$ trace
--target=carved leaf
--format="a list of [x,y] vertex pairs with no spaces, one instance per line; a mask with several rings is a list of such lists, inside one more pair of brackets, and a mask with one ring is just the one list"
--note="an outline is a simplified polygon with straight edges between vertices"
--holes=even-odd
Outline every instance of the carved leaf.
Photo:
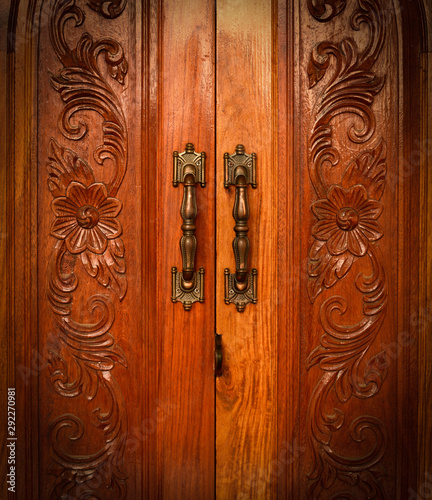
[[87,251],[81,252],[81,260],[86,270],[91,277],[96,278],[99,283],[105,287],[112,289],[119,297],[121,301],[126,294],[127,288],[126,267],[124,258],[125,250],[123,241],[118,238],[113,240],[109,240],[107,248],[103,254],[97,254]]
[[322,481],[324,488],[329,488],[333,485],[335,481],[337,476],[337,472],[336,468],[331,465],[332,464],[325,463],[325,466],[323,467],[322,476]]
[[[98,377],[97,371],[108,371],[112,370],[116,363],[127,366],[125,355],[123,351],[114,340],[113,336],[108,332],[99,336],[95,336],[91,343],[81,334],[77,333],[77,339],[71,338],[71,335],[63,335],[63,342],[73,356],[75,361],[79,364],[82,371],[83,379],[88,375],[89,386],[94,386],[94,377]],[[78,327],[80,324],[70,321],[70,327],[72,332],[79,332]]]
[[48,359],[47,361],[50,380],[53,386],[58,393],[66,397],[75,397],[81,393],[82,384],[81,384],[79,378],[71,379],[67,363],[57,350],[50,350]]
[[325,241],[316,240],[311,247],[309,258],[308,269],[309,279],[307,284],[308,292],[312,304],[318,296],[323,290],[331,288],[336,282],[344,277],[348,273],[356,259],[354,255],[347,251],[340,255],[334,256],[330,255]]
[[[84,33],[80,39],[74,52],[76,60],[80,67],[85,71],[82,75],[86,75],[89,82],[102,83],[97,76],[101,74],[97,64],[99,54],[104,52],[104,59],[110,76],[123,85],[128,68],[127,62],[125,58],[122,46],[116,41],[110,38],[105,38],[94,42],[92,37],[88,33]],[[89,72],[93,73],[93,78],[90,78]],[[104,82],[107,90],[109,89],[108,84]]]
[[49,149],[49,159],[47,164],[48,174],[48,185],[50,190],[54,197],[65,196],[67,188],[72,181],[76,181],[86,186],[90,185],[95,182],[91,167],[72,150],[62,147],[53,139],[51,139]]
[[308,0],[308,7],[311,14],[317,21],[322,22],[328,22],[341,13],[345,9],[346,5],[346,0]]
[[[308,66],[307,70],[309,83],[309,89],[313,88],[325,75],[330,63],[330,58],[326,55],[320,56],[314,51],[311,56]],[[319,47],[322,48],[322,45]]]
[[386,378],[388,371],[388,366],[387,355],[386,351],[382,351],[370,358],[365,368],[364,376],[364,380],[368,383],[375,383],[380,387],[382,383]]
[[123,11],[127,3],[127,0],[90,0],[87,5],[93,10],[101,14],[106,18],[113,19],[119,16]]
[[335,384],[335,388],[336,394],[339,400],[343,403],[349,400],[352,394],[352,386],[349,377],[352,374],[346,370],[339,370]]
[[343,175],[342,182],[342,186],[346,189],[357,184],[363,185],[366,189],[371,199],[378,200],[382,197],[385,185],[385,179],[387,170],[386,161],[386,143],[382,139],[375,148],[362,152],[346,169]]
[[61,474],[63,474],[65,470],[65,468],[57,462],[53,461],[49,466],[48,468],[48,472],[49,474],[53,474],[56,476],[61,476]]

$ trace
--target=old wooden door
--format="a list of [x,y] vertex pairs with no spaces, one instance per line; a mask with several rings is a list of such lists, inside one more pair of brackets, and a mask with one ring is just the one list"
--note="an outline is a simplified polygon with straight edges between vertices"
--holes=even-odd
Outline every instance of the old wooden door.
[[[6,224],[14,244],[7,255],[9,370],[9,401],[16,409],[7,431],[14,457],[7,484],[20,498],[363,499],[413,498],[425,483],[431,432],[423,427],[428,409],[422,384],[427,380],[427,264],[427,121],[420,119],[428,57],[422,56],[421,7],[414,1],[346,0],[142,0],[28,0],[13,3],[9,17],[8,62],[9,129]],[[221,334],[222,366],[215,379],[215,333]]]

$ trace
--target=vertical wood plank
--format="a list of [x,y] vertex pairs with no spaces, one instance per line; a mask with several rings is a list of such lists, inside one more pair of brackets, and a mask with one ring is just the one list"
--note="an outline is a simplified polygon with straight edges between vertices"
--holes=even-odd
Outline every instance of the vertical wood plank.
[[[288,203],[287,195],[288,189],[284,189],[292,177],[290,170],[292,151],[290,147],[292,143],[292,130],[290,116],[293,102],[288,91],[293,81],[289,76],[293,67],[291,55],[294,47],[291,41],[293,34],[291,27],[292,16],[288,17],[289,7],[286,1],[278,1],[277,6],[277,50],[276,54],[277,68],[277,77],[278,161],[278,220],[285,223],[278,223],[278,262],[285,262],[292,253],[292,242],[290,238],[292,231],[292,224],[290,219],[292,203]],[[291,309],[285,306],[290,302],[290,293],[288,281],[281,273],[278,277],[278,325],[277,392],[277,405],[278,409],[277,436],[278,447],[276,468],[277,478],[277,498],[291,498],[286,464],[281,461],[284,446],[288,443],[289,428],[291,423],[290,418],[292,414],[292,398],[289,398],[289,387],[288,380],[289,366],[291,358],[288,352],[288,328]],[[288,458],[284,453],[283,458]]]
[[278,259],[280,270],[278,277],[278,364],[277,368],[278,384],[277,404],[278,410],[278,447],[277,458],[272,473],[278,486],[277,493],[279,498],[299,498],[300,493],[298,477],[299,467],[305,448],[300,442],[298,431],[300,401],[302,394],[300,388],[300,325],[299,321],[301,278],[304,274],[305,267],[300,254],[299,222],[300,212],[298,203],[302,171],[299,167],[299,138],[300,108],[298,78],[299,45],[298,40],[299,33],[297,5],[295,1],[279,0],[278,5],[278,22],[277,29],[278,51],[277,55],[278,77],[277,83],[278,101],[277,117],[278,122]]
[[421,233],[420,280],[420,294],[419,339],[419,404],[418,409],[419,423],[418,446],[418,491],[426,491],[424,483],[431,484],[430,477],[432,466],[432,431],[430,423],[430,415],[432,415],[432,402],[430,396],[432,388],[432,343],[431,339],[432,325],[432,229],[432,143],[431,139],[432,123],[432,53],[425,53],[421,55],[422,71],[422,98],[421,148],[421,206],[422,220],[420,229]]
[[[159,498],[212,498],[214,491],[214,385],[213,364],[214,334],[214,266],[215,251],[214,238],[214,62],[214,0],[166,0],[161,3],[162,11],[159,62],[160,66],[159,81],[160,94],[158,159],[154,166],[154,177],[158,184],[158,213],[152,214],[158,236],[158,301],[157,312],[158,316],[159,384],[159,399],[169,410],[159,425],[158,442]],[[172,184],[172,151],[184,152],[187,142],[193,143],[197,152],[203,151],[207,154],[206,173],[207,184],[205,188],[197,186],[196,191],[198,214],[196,220],[197,251],[195,261],[196,268],[205,267],[205,292],[204,303],[194,303],[190,311],[185,311],[181,303],[171,303],[171,267],[176,266],[180,271],[182,264],[179,242],[182,234],[180,211],[184,188],[181,183],[176,189]]]
[[[34,236],[37,230],[36,213],[36,169],[30,169],[36,148],[34,137],[36,114],[37,37],[33,30],[35,1],[29,0],[24,2],[11,4],[8,27],[9,32],[7,61],[8,81],[7,97],[8,103],[8,160],[7,185],[7,207],[6,212],[7,232],[10,237],[8,244],[8,273],[7,278],[8,310],[8,384],[16,386],[17,400],[17,412],[16,416],[17,438],[23,445],[17,447],[17,476],[21,479],[17,482],[16,495],[31,496],[34,491],[38,491],[39,475],[39,466],[37,461],[39,437],[37,430],[38,422],[38,397],[37,388],[40,365],[34,355],[37,351],[38,341],[35,325],[37,321],[37,281],[35,277],[37,268]],[[9,492],[9,499],[15,494]]]
[[[398,380],[397,409],[397,431],[395,453],[397,457],[396,466],[396,484],[397,498],[402,500],[415,491],[420,495],[424,495],[417,488],[418,472],[421,465],[414,457],[418,457],[418,434],[419,381],[422,377],[419,362],[422,335],[421,328],[423,311],[421,302],[422,296],[420,273],[422,269],[421,237],[422,229],[422,174],[422,153],[425,145],[422,140],[422,116],[425,111],[422,100],[421,49],[427,45],[423,22],[421,5],[412,5],[404,0],[399,0],[394,6],[394,16],[398,23],[399,93],[399,128],[392,134],[401,136],[398,160],[397,180],[398,200],[398,283],[398,328],[393,337],[398,346],[397,359],[391,353],[392,363],[397,365]],[[424,477],[420,486],[424,486]]]
[[141,390],[144,394],[142,419],[137,434],[142,440],[142,455],[143,485],[141,495],[145,498],[157,498],[158,484],[157,464],[158,460],[158,440],[157,427],[159,418],[164,418],[164,409],[158,405],[158,337],[157,310],[158,298],[155,288],[157,282],[158,270],[156,265],[158,252],[157,244],[158,238],[155,228],[155,221],[158,210],[158,192],[154,169],[150,167],[155,164],[158,148],[158,44],[161,11],[158,0],[147,0],[142,2],[142,25],[143,33],[141,50],[142,56],[142,90],[143,94],[142,121],[142,149],[141,180],[140,190],[142,194],[141,227],[143,244],[141,250],[143,264],[140,275],[143,297],[143,336],[142,341],[144,358],[143,375]]
[[[6,216],[7,204],[7,168],[0,168],[0,175],[0,276],[2,276],[4,285],[0,290],[0,352],[9,354],[0,356],[0,415],[7,415],[7,387],[10,382],[8,379],[8,359],[10,355],[8,352],[8,333],[9,329],[7,319],[8,312],[7,305],[7,271],[8,256],[7,245],[10,237],[7,233],[7,220]],[[9,6],[2,4],[0,7],[0,68],[2,68],[0,79],[0,116],[6,117],[8,105],[7,100],[7,78],[8,72],[3,70],[7,67],[7,29],[9,13]],[[8,158],[7,153],[7,126],[3,126],[0,132],[0,153],[2,158]],[[6,496],[7,486],[7,478],[6,474],[2,474],[0,481],[0,495]],[[7,465],[6,453],[3,452],[0,456],[0,471],[7,471]]]
[[[217,4],[217,36],[216,40],[217,62],[217,147],[216,151],[217,173],[217,332],[222,335],[224,366],[221,378],[217,379],[216,454],[216,487],[218,499],[239,498],[274,498],[276,489],[271,473],[277,451],[276,439],[277,411],[276,397],[277,329],[277,273],[278,268],[277,229],[278,184],[274,126],[273,55],[273,3],[265,0],[242,2],[231,0],[220,0]],[[235,264],[232,246],[234,221],[232,215],[235,193],[234,186],[227,190],[223,188],[223,153],[233,154],[237,144],[244,144],[247,153],[257,153],[257,190],[248,189],[250,208],[249,230],[250,248],[248,265],[258,269],[258,302],[247,306],[244,312],[238,312],[233,304],[224,305],[224,267],[234,272]]]

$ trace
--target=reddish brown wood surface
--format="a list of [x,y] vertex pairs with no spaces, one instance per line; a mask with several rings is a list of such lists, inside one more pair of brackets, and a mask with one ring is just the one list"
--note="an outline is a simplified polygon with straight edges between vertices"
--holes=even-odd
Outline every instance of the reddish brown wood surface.
[[400,10],[388,12],[380,1],[335,3],[324,13],[312,2],[302,3],[297,23],[300,42],[294,59],[299,61],[298,80],[295,84],[298,139],[295,164],[300,165],[294,195],[299,201],[298,237],[299,261],[306,265],[300,280],[300,366],[298,435],[304,452],[299,463],[299,494],[314,498],[327,498],[340,493],[356,498],[401,496],[416,485],[416,462],[407,460],[417,436],[416,416],[417,392],[415,373],[418,331],[411,320],[418,307],[418,223],[412,224],[412,213],[419,213],[418,198],[413,194],[418,188],[418,170],[412,160],[414,137],[406,127],[407,105],[412,123],[418,123],[416,95],[406,95],[402,82],[407,82],[407,73],[415,74],[410,82],[416,87],[419,73],[408,69],[412,59],[405,59],[397,43]]
[[[214,235],[214,122],[214,15],[213,2],[207,0],[178,2],[169,0],[163,3],[159,36],[159,91],[158,156],[154,166],[158,192],[158,208],[154,215],[157,234],[158,332],[158,399],[170,405],[171,412],[158,428],[158,454],[159,494],[161,498],[197,498],[212,497],[214,493],[214,393],[213,359],[214,339],[214,260],[215,256]],[[172,151],[184,152],[187,142],[193,143],[197,152],[207,153],[206,172],[207,187],[196,187],[197,208],[196,231],[197,244],[196,267],[205,267],[205,303],[194,303],[190,311],[185,311],[181,303],[171,303],[171,266],[181,269],[182,263],[179,243],[182,233],[180,211],[183,194],[183,184],[175,189],[172,184]]]
[[286,187],[278,190],[278,262],[286,262],[285,273],[278,273],[278,337],[277,386],[278,396],[277,459],[273,464],[272,476],[277,484],[277,498],[296,498],[298,494],[298,464],[306,448],[301,446],[298,432],[300,398],[293,397],[292,388],[299,385],[299,355],[300,345],[298,312],[300,307],[300,276],[304,275],[304,264],[300,263],[296,230],[299,217],[299,208],[291,193],[295,193],[297,179],[298,165],[296,156],[298,107],[298,97],[295,91],[295,82],[298,77],[298,66],[292,63],[296,60],[296,39],[294,5],[290,2],[278,2],[277,18],[278,22],[277,36],[278,104],[277,122],[278,158],[278,174],[279,184]]
[[[0,372],[8,368],[7,384],[17,388],[18,498],[57,498],[66,493],[81,498],[92,492],[102,498],[303,498],[406,498],[427,491],[430,465],[430,206],[430,73],[430,58],[423,43],[417,6],[405,1],[392,7],[379,0],[329,1],[323,11],[320,2],[213,2],[209,0],[125,2],[41,2],[30,0],[12,4],[9,22],[9,52],[0,59],[7,78],[0,86],[8,112],[5,145],[7,164],[0,179],[3,206],[1,251],[6,275],[0,305],[9,344],[0,362]],[[234,188],[223,189],[223,152],[233,152],[238,142],[257,155],[257,190],[247,189],[251,206],[249,266],[258,267],[258,303],[241,312],[223,303],[223,268],[235,269],[232,249]],[[206,188],[197,187],[197,266],[205,267],[205,303],[196,303],[188,313],[171,301],[171,266],[182,267],[180,250],[182,186],[172,187],[172,151],[183,151],[188,141],[207,154]],[[223,334],[224,370],[214,389],[213,358],[215,319],[218,333]],[[100,228],[99,240],[84,240],[84,231]],[[93,153],[101,144],[106,155],[99,164]],[[77,109],[61,123],[58,119],[63,109]],[[358,30],[350,21],[358,10]],[[68,22],[57,23],[62,11]]]
[[[51,379],[39,387],[39,399],[57,391],[39,411],[41,457],[40,470],[55,471],[55,476],[42,474],[41,495],[60,495],[66,491],[79,496],[95,490],[109,496],[160,495],[167,498],[198,496],[212,492],[214,451],[213,373],[212,366],[213,328],[212,273],[207,278],[206,308],[197,303],[189,313],[171,302],[171,266],[181,263],[179,250],[181,190],[172,187],[172,151],[190,142],[211,153],[213,148],[214,100],[210,91],[213,79],[213,13],[205,2],[202,7],[165,3],[163,8],[144,4],[144,25],[135,22],[142,16],[138,5],[117,4],[119,9],[103,14],[97,1],[90,10],[56,4],[42,12],[42,18],[48,20],[41,32],[39,64],[38,185],[39,350],[46,358]],[[206,218],[213,220],[213,186],[198,192],[198,264],[208,269],[213,265],[212,223],[200,224]],[[98,49],[112,52],[110,74],[95,66],[102,61],[94,57]],[[108,159],[99,166],[92,155],[102,138]],[[141,32],[151,49],[144,46],[145,70],[141,73]],[[209,154],[207,176],[212,177],[212,158]],[[195,56],[198,51],[202,60],[197,71]],[[70,284],[72,270],[79,285]],[[72,110],[72,114],[56,119],[65,110]],[[52,234],[55,248],[46,244]],[[74,15],[84,26],[74,26]],[[178,58],[178,50],[190,56]],[[81,83],[74,94],[74,81]],[[63,104],[56,92],[63,92]],[[185,351],[191,352],[185,364]],[[204,17],[208,28],[201,28]],[[161,22],[156,32],[155,19]],[[55,217],[50,216],[50,203]],[[47,173],[51,180],[46,186]]]
[[423,491],[425,491],[431,481],[429,473],[432,456],[432,427],[429,422],[432,414],[432,401],[424,395],[430,393],[432,377],[431,364],[431,346],[429,341],[431,332],[432,317],[431,310],[432,275],[431,260],[428,256],[432,249],[432,234],[430,230],[432,213],[432,195],[430,170],[432,161],[432,145],[430,139],[432,127],[432,56],[430,52],[422,54],[422,71],[423,81],[422,106],[424,113],[422,117],[421,152],[422,169],[421,174],[421,209],[425,215],[421,224],[420,278],[419,282],[422,293],[420,297],[420,313],[418,319],[419,339],[419,425],[418,444],[419,448],[418,485],[425,485]]
[[[7,109],[7,147],[5,156],[13,167],[6,169],[6,208],[5,219],[7,230],[6,266],[7,272],[5,279],[7,291],[7,302],[6,323],[2,329],[8,336],[7,360],[8,370],[7,385],[16,388],[17,395],[16,414],[17,437],[23,444],[16,449],[16,475],[23,479],[16,483],[16,494],[31,497],[34,490],[38,491],[39,473],[37,466],[38,443],[37,386],[40,371],[37,356],[37,335],[31,335],[36,317],[36,298],[34,277],[36,270],[33,256],[34,242],[31,237],[37,229],[35,197],[31,196],[37,188],[35,169],[28,168],[32,163],[32,151],[35,147],[32,132],[35,126],[36,64],[36,47],[34,33],[26,31],[31,24],[33,8],[31,3],[26,2],[19,5],[15,3],[10,7],[8,25],[7,54],[7,84],[5,90]],[[15,494],[8,491],[9,499]]]
[[[273,86],[274,78],[272,60],[272,3],[267,1],[240,4],[229,1],[217,2],[217,142],[216,147],[217,181],[217,332],[222,335],[224,366],[222,376],[217,380],[216,441],[216,491],[218,499],[241,498],[274,498],[275,485],[269,478],[276,452],[276,418],[277,302],[278,290],[274,284],[277,276],[277,189],[278,185],[274,127],[275,97]],[[234,221],[232,214],[235,197],[235,188],[225,189],[223,185],[223,153],[233,154],[237,144],[243,144],[247,153],[257,153],[257,189],[247,188],[250,210],[249,229],[250,248],[248,266],[258,270],[258,304],[249,304],[243,312],[238,312],[234,304],[224,305],[224,268],[230,268],[234,273],[235,263],[232,246]]]
[[39,466],[41,497],[59,497],[67,493],[80,498],[92,492],[106,498],[138,496],[144,492],[142,470],[143,457],[142,448],[148,434],[154,433],[155,421],[146,419],[142,409],[147,393],[141,389],[148,369],[143,360],[147,359],[143,338],[147,333],[142,318],[142,247],[143,243],[142,174],[145,167],[141,153],[142,113],[141,46],[141,5],[117,3],[117,9],[102,12],[103,2],[93,2],[90,7],[55,2],[42,8],[40,38],[38,52],[37,137],[37,217],[37,313],[32,329],[38,336],[38,350],[43,361],[40,365],[38,392]]
[[[0,324],[2,328],[7,324],[7,295],[8,289],[4,278],[7,274],[7,261],[6,257],[7,247],[6,229],[7,223],[6,218],[2,214],[6,214],[7,202],[6,192],[7,178],[7,168],[0,169],[0,197],[1,201],[0,212],[0,234],[2,234],[0,245],[0,274],[3,278],[3,286],[0,293]],[[8,377],[9,373],[7,362],[9,356],[3,354],[0,358],[0,379],[2,382],[0,385],[0,415],[7,415],[7,387],[9,383]],[[7,64],[7,34],[8,8],[3,5],[0,9],[0,68],[6,68]],[[0,99],[0,116],[6,117],[7,104],[6,99],[7,72],[3,70],[0,79],[1,98]],[[3,127],[0,136],[0,147],[3,157],[6,157],[7,133],[6,127]],[[8,349],[8,337],[5,331],[0,336],[0,352],[7,353]],[[4,473],[0,481],[0,490],[2,493],[7,491],[7,477]],[[6,453],[0,454],[0,470],[5,471],[7,462]],[[0,417],[0,422],[4,421]]]

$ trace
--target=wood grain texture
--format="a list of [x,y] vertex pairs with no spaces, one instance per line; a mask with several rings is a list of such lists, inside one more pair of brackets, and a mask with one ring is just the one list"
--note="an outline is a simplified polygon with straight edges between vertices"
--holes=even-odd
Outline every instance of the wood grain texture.
[[[419,376],[418,365],[420,329],[418,319],[423,313],[420,302],[422,294],[419,283],[420,261],[421,192],[420,184],[421,162],[421,119],[422,113],[420,52],[426,40],[425,24],[418,23],[422,19],[421,5],[414,5],[401,1],[400,8],[395,8],[401,40],[398,45],[401,71],[399,76],[400,94],[400,123],[402,140],[398,160],[399,188],[399,211],[398,218],[399,232],[398,267],[400,287],[398,298],[399,302],[399,319],[398,331],[399,355],[397,360],[398,380],[398,404],[400,405],[398,413],[397,454],[399,458],[397,462],[397,491],[401,498],[405,497],[405,492],[415,490],[419,463],[410,455],[417,451],[416,446],[418,431],[418,384]],[[411,214],[415,214],[415,219],[410,219]]]
[[[158,484],[157,459],[158,455],[158,418],[163,419],[169,410],[169,406],[158,403],[158,327],[156,311],[158,298],[155,288],[157,281],[157,246],[158,236],[155,230],[155,216],[146,216],[146,214],[156,214],[158,210],[158,191],[153,169],[147,166],[153,165],[158,153],[158,42],[158,34],[161,17],[161,11],[158,0],[151,0],[142,4],[142,46],[141,44],[143,97],[142,104],[142,144],[141,183],[142,203],[141,212],[144,216],[141,221],[142,243],[141,254],[143,263],[140,275],[143,301],[142,321],[143,329],[143,357],[146,361],[143,368],[143,413],[139,428],[133,432],[142,444],[143,470],[141,495],[145,498],[157,498]],[[153,186],[153,189],[142,189],[142,186]]]
[[[432,4],[427,0],[423,0],[423,7],[424,11],[421,14],[423,19],[422,32],[423,30],[422,36],[423,52],[432,53]],[[422,10],[420,4],[420,10]]]
[[278,413],[278,446],[277,459],[274,463],[272,475],[277,483],[277,498],[300,498],[299,465],[306,447],[301,445],[298,432],[301,393],[292,390],[300,384],[300,350],[299,321],[301,277],[305,272],[305,265],[300,259],[300,250],[298,239],[299,204],[295,202],[298,193],[302,171],[298,168],[300,105],[298,96],[299,88],[295,84],[298,80],[298,53],[299,45],[296,41],[298,36],[297,7],[295,2],[278,1],[278,12],[277,38],[278,46],[277,56],[278,76],[277,84],[278,106],[277,112],[278,124],[278,263],[286,262],[278,276],[278,359],[277,363],[278,393],[277,397]]
[[[7,227],[7,221],[5,216],[7,205],[7,168],[0,168],[0,275],[4,281],[0,291],[0,352],[4,354],[0,356],[0,404],[1,426],[6,420],[2,417],[7,414],[7,388],[9,383],[8,376],[8,357],[4,353],[8,353],[8,338],[7,317],[8,313],[7,302],[7,294],[8,290],[5,278],[7,273],[7,247],[8,241],[6,225]],[[4,4],[0,8],[0,68],[2,69],[0,79],[0,117],[7,117],[7,72],[3,70],[7,65],[7,31],[9,9]],[[0,153],[2,158],[7,158],[7,127],[2,127],[0,134]],[[6,497],[7,487],[7,477],[4,473],[0,480],[0,495]],[[0,470],[6,471],[7,455],[3,451],[0,455]],[[5,429],[0,432],[4,433]]]
[[[268,1],[219,0],[216,14],[213,1],[69,1],[85,11],[84,23],[77,27],[71,19],[64,30],[72,47],[86,31],[96,40],[108,36],[121,44],[128,63],[124,86],[104,67],[100,78],[114,90],[109,106],[123,110],[128,138],[126,175],[117,193],[106,196],[123,202],[118,218],[122,226],[126,265],[127,293],[121,275],[112,281],[90,275],[74,245],[62,269],[69,271],[74,257],[79,286],[73,293],[74,319],[82,324],[101,320],[103,308],[93,314],[86,308],[89,297],[103,294],[115,316],[104,343],[93,350],[62,348],[59,331],[54,329],[46,293],[50,270],[48,264],[55,239],[50,233],[55,217],[47,181],[51,139],[58,142],[57,158],[69,151],[92,168],[95,181],[108,185],[115,169],[111,159],[99,166],[92,153],[102,141],[104,116],[89,109],[86,86],[80,89],[87,107],[73,118],[88,123],[88,133],[79,141],[61,134],[57,118],[64,104],[49,79],[65,66],[53,51],[49,31],[50,8],[57,3],[22,0],[9,11],[9,51],[0,59],[7,80],[1,104],[8,107],[7,128],[2,128],[0,146],[7,146],[7,167],[0,171],[1,212],[0,251],[6,254],[6,265],[0,260],[0,271],[6,275],[0,296],[0,321],[7,324],[8,355],[2,345],[0,372],[7,366],[7,385],[16,385],[18,409],[18,498],[47,498],[54,485],[80,498],[93,490],[105,498],[316,498],[410,498],[427,495],[432,467],[431,401],[431,236],[432,190],[429,173],[432,87],[430,53],[418,58],[421,41],[419,4],[406,0],[387,7],[380,26],[385,32],[382,49],[353,73],[365,77],[341,97],[351,104],[331,120],[330,136],[340,163],[321,167],[328,190],[315,190],[309,171],[314,157],[313,131],[319,129],[333,104],[331,76],[337,71],[334,54],[341,63],[361,60],[371,33],[363,22],[356,31],[348,23],[354,10],[382,4],[384,0]],[[360,335],[358,351],[337,347],[323,324],[323,305],[328,299],[347,300],[347,313],[330,315],[346,325],[357,322],[364,311],[357,275],[374,273],[362,246],[331,246],[323,261],[339,266],[348,252],[357,256],[345,272],[320,283],[309,250],[325,236],[314,226],[323,221],[323,200],[332,198],[336,186],[361,192],[360,184],[370,191],[368,201],[382,204],[378,217],[361,217],[380,223],[380,232],[367,245],[382,252],[388,305],[384,316],[375,306],[367,316],[384,320],[372,335]],[[194,304],[190,313],[171,301],[171,266],[181,267],[180,241],[182,187],[172,188],[172,150],[182,151],[188,141],[207,154],[207,187],[198,187],[197,266],[205,266],[205,303]],[[233,305],[224,304],[223,268],[235,269],[232,247],[234,189],[223,189],[223,152],[233,152],[238,142],[257,155],[257,190],[247,189],[251,208],[249,265],[258,269],[258,302],[239,314]],[[57,417],[72,413],[81,417],[86,431],[79,440],[69,440],[68,427],[60,429],[58,440],[69,459],[56,464],[50,432]],[[118,434],[124,450],[110,447],[105,438],[117,416],[99,419],[93,409],[117,409],[122,396],[127,407],[127,432]],[[49,382],[49,350],[82,360],[66,374],[60,363],[53,376],[65,375],[82,381],[83,394],[65,397],[64,393],[82,390],[58,377],[56,388]],[[119,458],[78,485],[75,480],[94,451],[106,447]],[[361,131],[362,119],[352,111],[362,94],[364,110],[377,120],[366,143],[351,141],[347,133],[351,124]],[[215,415],[213,360],[215,314],[224,349],[224,370],[217,384]],[[375,192],[357,169],[386,164],[385,182]],[[374,463],[363,460],[381,431]],[[328,41],[329,65],[322,53],[316,58],[319,44]],[[98,379],[93,354],[106,368]],[[104,487],[111,477],[126,487]],[[314,450],[321,460],[311,475]],[[316,396],[330,387],[326,404]],[[360,419],[357,436],[349,426]],[[339,223],[353,222],[345,211]],[[352,192],[343,199],[353,208]],[[357,358],[358,374],[348,365]],[[128,367],[121,366],[122,351]],[[5,248],[4,232],[11,243]]]
[[[158,376],[159,383],[158,398],[168,404],[171,411],[158,428],[158,463],[159,485],[158,494],[160,498],[211,498],[214,494],[214,386],[213,363],[214,337],[214,260],[215,256],[214,233],[214,139],[215,135],[214,94],[215,63],[214,2],[209,0],[191,0],[187,1],[167,0],[162,3],[159,60],[159,99],[158,154],[155,164],[155,178],[158,188],[158,211],[153,216],[158,238],[157,274],[158,278],[157,329],[159,357]],[[195,266],[205,268],[204,304],[194,303],[190,311],[185,311],[181,303],[171,303],[171,267],[176,266],[181,270],[182,262],[179,243],[182,235],[180,210],[183,196],[183,185],[173,188],[172,151],[183,152],[187,143],[193,143],[197,152],[207,153],[206,168],[207,187],[196,186],[197,209],[196,228],[197,248]]]
[[430,484],[430,472],[432,468],[432,429],[430,423],[432,412],[432,403],[429,396],[432,389],[432,343],[431,339],[432,325],[432,263],[430,257],[432,250],[432,177],[430,173],[432,166],[432,145],[431,141],[432,121],[432,57],[431,53],[424,53],[421,58],[422,68],[422,103],[421,146],[421,210],[422,215],[420,231],[421,246],[419,279],[421,295],[420,300],[419,333],[419,404],[418,408],[419,424],[418,455],[418,491],[426,491],[425,483]]
[[7,208],[6,212],[7,232],[10,236],[8,247],[8,272],[6,277],[8,298],[8,385],[15,386],[17,395],[17,438],[24,444],[17,448],[17,474],[21,479],[17,485],[16,495],[31,496],[38,488],[39,480],[37,462],[39,436],[37,430],[38,409],[37,386],[39,371],[37,352],[37,336],[32,334],[37,316],[35,280],[36,268],[34,238],[37,226],[36,219],[35,192],[37,184],[35,170],[27,168],[34,159],[35,145],[33,135],[35,129],[36,89],[36,62],[37,40],[32,29],[36,1],[31,1],[11,4],[8,27],[9,32],[7,61],[8,81],[7,95],[8,103],[8,165],[14,167],[7,170]]
[[[274,498],[277,489],[270,472],[277,453],[276,363],[277,359],[277,303],[276,272],[279,268],[277,260],[277,165],[275,152],[276,136],[274,132],[273,49],[272,28],[273,5],[269,1],[241,2],[227,0],[217,2],[217,35],[216,42],[217,64],[217,147],[216,151],[217,183],[217,332],[222,335],[224,366],[222,376],[217,380],[216,451],[216,490],[218,499],[239,498]],[[243,313],[239,313],[234,306],[224,304],[223,269],[230,268],[233,273],[235,265],[232,247],[234,221],[232,215],[235,192],[233,188],[225,190],[223,186],[223,153],[233,154],[237,144],[243,144],[247,153],[257,153],[257,190],[249,189],[250,217],[248,222],[250,243],[249,266],[258,269],[258,301],[256,305],[248,305]]]

